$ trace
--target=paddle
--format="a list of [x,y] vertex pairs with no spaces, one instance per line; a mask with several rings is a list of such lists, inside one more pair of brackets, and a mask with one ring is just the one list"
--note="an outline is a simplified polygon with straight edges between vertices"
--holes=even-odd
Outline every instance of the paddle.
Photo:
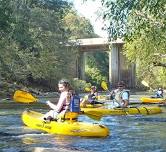
[[20,90],[16,90],[18,91],[15,91],[13,98],[14,101],[19,102],[26,103],[30,103],[38,101],[38,99],[36,98],[31,94],[26,91]]
[[[108,91],[112,96],[113,91],[112,93],[108,88],[107,83],[104,81],[101,82],[101,87],[106,91]],[[116,99],[113,99],[113,102],[119,103],[118,104],[120,107],[120,103],[117,101],[116,100]]]
[[[20,90],[16,90],[18,91],[15,91],[13,98],[14,101],[19,102],[26,103],[30,103],[38,101],[38,100],[40,100],[35,97],[30,93],[25,91]],[[82,111],[79,113],[84,114],[85,114],[91,118],[95,120],[100,120],[102,116],[101,115],[100,113],[92,111],[89,111],[87,112]]]
[[111,96],[113,92],[109,90],[106,82],[104,81],[102,81],[101,84],[101,86],[103,89],[104,90],[108,92],[109,92],[109,93]]
[[90,92],[91,89],[89,87],[85,87],[85,89],[83,89],[87,92]]
[[81,109],[82,111],[81,110],[80,114],[84,114],[88,116],[89,118],[99,121],[102,117],[103,116],[100,112],[96,111],[85,111]]
[[105,81],[102,81],[101,84],[101,88],[102,86],[103,90],[110,92],[112,91],[109,91],[107,84]]
[[145,86],[151,89],[152,89],[146,81],[142,80],[141,83]]

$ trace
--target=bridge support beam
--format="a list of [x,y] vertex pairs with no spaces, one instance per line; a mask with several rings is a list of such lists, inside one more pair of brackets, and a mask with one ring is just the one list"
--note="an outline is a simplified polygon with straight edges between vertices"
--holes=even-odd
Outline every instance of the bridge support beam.
[[86,59],[86,54],[88,53],[80,51],[79,54],[79,56],[76,63],[76,72],[77,70],[76,77],[83,80],[85,80],[86,79],[85,75],[85,71]]
[[111,47],[111,51],[109,53],[109,81],[112,87],[116,87],[118,81],[124,81],[127,85],[128,87],[133,88],[135,87],[135,64],[130,64],[132,65],[127,64],[127,60],[123,54],[122,55],[122,51],[123,43],[112,43]]

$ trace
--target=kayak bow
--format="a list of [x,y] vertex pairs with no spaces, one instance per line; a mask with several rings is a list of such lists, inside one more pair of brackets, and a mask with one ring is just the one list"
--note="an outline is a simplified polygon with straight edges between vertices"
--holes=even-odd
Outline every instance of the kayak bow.
[[143,97],[139,99],[143,102],[141,103],[162,103],[166,102],[166,99],[160,98],[155,98],[147,97]]

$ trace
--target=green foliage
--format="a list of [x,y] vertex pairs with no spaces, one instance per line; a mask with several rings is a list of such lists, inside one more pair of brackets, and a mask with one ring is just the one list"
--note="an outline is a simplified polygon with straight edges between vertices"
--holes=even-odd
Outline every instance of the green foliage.
[[76,91],[80,92],[84,92],[86,87],[89,88],[91,87],[91,83],[87,83],[85,80],[81,80],[77,78],[73,78],[75,79],[72,79],[72,85]]
[[103,80],[107,80],[107,78],[108,77],[104,76],[103,75],[100,70],[99,70],[96,68],[87,68],[86,70],[86,74],[87,82],[91,82],[91,84],[97,86],[99,89],[100,87],[100,85]]
[[68,1],[62,0],[45,0],[41,1],[35,0],[27,0],[29,1],[21,0],[0,0],[0,75],[6,79],[12,81],[21,83],[25,85],[41,85],[46,86],[50,88],[54,88],[60,78],[65,77],[69,79],[76,76],[72,73],[75,69],[75,61],[78,56],[78,50],[71,47],[67,49],[68,40],[72,38],[78,38],[86,36],[90,38],[93,34],[93,29],[89,21],[84,18],[78,16],[72,9],[72,5]]
[[10,31],[11,23],[13,22],[12,19],[11,15],[12,13],[12,8],[10,4],[10,0],[0,0],[0,39],[6,34],[4,33],[8,33]]
[[[15,25],[14,23],[13,28],[12,37],[14,42],[15,40],[17,44],[16,54],[19,58],[18,61],[22,63],[14,64],[15,68],[13,72],[17,76],[16,78],[17,82],[20,79],[25,82],[29,74],[32,76],[34,80],[46,80],[50,85],[53,81],[55,83],[61,76],[69,74],[68,67],[61,66],[66,64],[70,60],[72,60],[72,52],[70,52],[65,48],[63,44],[68,40],[67,36],[65,33],[64,25],[61,19],[66,15],[67,7],[70,8],[66,3],[58,3],[46,1],[44,3],[33,1],[30,3],[22,1],[13,1],[13,18],[15,18]],[[19,65],[24,68],[18,68],[19,72],[18,73],[16,69]],[[17,74],[24,73],[22,78]],[[59,73],[59,75],[56,74]]]
[[89,68],[93,68],[94,67],[98,68],[98,69],[102,74],[103,75],[108,76],[109,72],[108,74],[109,68],[109,57],[107,52],[97,52],[95,53],[88,53],[87,56],[86,63]]
[[156,0],[152,1],[142,0],[117,0],[119,1],[111,0],[103,0],[102,3],[105,8],[104,15],[104,19],[109,21],[110,23],[108,28],[111,38],[113,37],[115,39],[118,37],[124,37],[124,36],[129,38],[135,35],[141,35],[142,33],[141,34],[142,29],[144,29],[144,33],[147,33],[151,31],[151,29],[155,29],[157,28],[162,30],[163,32],[165,29],[165,19],[166,19],[165,15],[166,11],[165,6],[165,0]]
[[88,53],[86,57],[86,66],[85,70],[87,78],[87,81],[93,84],[94,85],[100,86],[100,84],[103,79],[108,80],[108,78],[109,72],[108,74],[109,68],[109,58],[107,53],[105,52],[97,52],[95,53],[91,52],[93,53]]
[[91,24],[89,23],[91,22],[84,17],[81,17],[77,15],[75,11],[71,10],[65,17],[64,19],[66,24],[66,31],[71,35],[70,39],[78,39],[85,38],[98,37],[95,33],[94,35],[94,30]]
[[165,51],[166,45],[165,41],[166,37],[166,17],[165,0],[156,0],[152,1],[142,0],[120,0],[116,1],[112,0],[103,0],[103,5],[105,8],[104,15],[104,19],[110,22],[107,29],[110,35],[110,39],[124,38],[126,43],[125,45],[124,54],[128,57],[129,61],[137,63],[137,73],[138,79],[146,79],[148,83],[152,86],[157,86],[162,84],[162,86],[166,87],[165,78],[166,80],[165,69],[164,67],[156,67],[153,63],[166,63],[165,57],[166,49]]
[[[163,56],[165,53],[166,44],[164,43],[164,39],[157,39],[157,37],[161,37],[156,34],[154,35],[151,33],[146,34],[142,34],[141,36],[138,36],[130,42],[126,43],[125,48],[125,54],[128,58],[130,61],[138,63],[137,64],[137,74],[138,78],[145,79],[149,80],[147,82],[152,86],[157,87],[157,86],[162,84],[163,87],[166,87],[165,78],[166,80],[166,75],[163,75],[164,72],[165,74],[166,69],[163,67],[157,67],[153,64],[156,63],[166,63],[166,59]],[[154,42],[154,38],[156,39]]]

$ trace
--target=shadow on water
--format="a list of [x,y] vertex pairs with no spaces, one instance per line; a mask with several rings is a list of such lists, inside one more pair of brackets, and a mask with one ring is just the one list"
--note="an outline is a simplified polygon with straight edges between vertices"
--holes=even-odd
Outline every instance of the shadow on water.
[[37,147],[47,148],[51,148],[55,150],[59,149],[63,152],[71,151],[76,152],[80,151],[87,152],[107,152],[111,151],[118,152],[127,152],[131,151],[138,152],[164,152],[166,148],[166,136],[165,132],[166,124],[166,117],[165,112],[155,115],[139,116],[141,115],[129,116],[111,116],[103,117],[100,122],[93,120],[86,116],[81,115],[79,118],[80,121],[95,123],[100,123],[106,125],[110,130],[110,136],[103,138],[87,138],[56,135],[47,134],[40,131],[34,130],[24,126],[21,120],[21,113],[27,108],[42,112],[44,113],[49,110],[47,106],[43,103],[26,104],[16,103],[12,101],[6,101],[4,102],[0,102],[0,151],[5,152],[29,152],[33,151],[36,152]]

